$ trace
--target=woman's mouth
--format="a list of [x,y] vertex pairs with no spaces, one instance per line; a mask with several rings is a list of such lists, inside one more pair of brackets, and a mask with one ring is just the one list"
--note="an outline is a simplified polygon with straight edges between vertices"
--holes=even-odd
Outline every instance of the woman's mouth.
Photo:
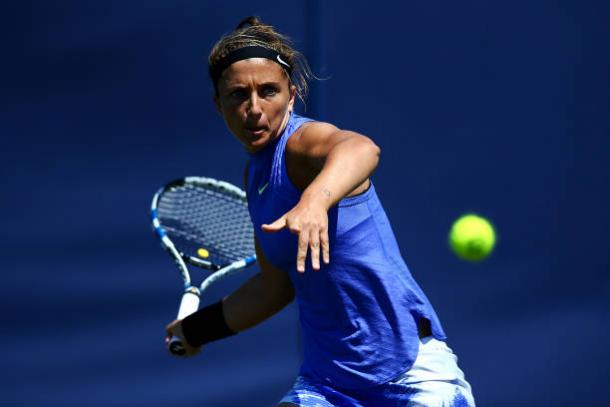
[[263,134],[265,132],[266,128],[264,127],[246,127],[246,129],[251,135],[255,136],[259,136]]

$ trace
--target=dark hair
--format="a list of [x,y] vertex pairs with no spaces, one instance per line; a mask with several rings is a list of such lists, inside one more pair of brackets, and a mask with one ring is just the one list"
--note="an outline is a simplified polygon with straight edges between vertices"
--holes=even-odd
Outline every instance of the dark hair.
[[[279,53],[282,59],[286,61],[291,67],[291,74],[289,78],[290,83],[296,86],[296,91],[298,96],[304,103],[308,92],[308,80],[314,76],[304,56],[294,48],[289,38],[277,32],[273,26],[263,23],[257,16],[248,16],[239,23],[234,31],[223,36],[213,47],[208,58],[208,64],[210,71],[213,71],[218,65],[222,58],[231,52],[244,47],[253,46],[261,46],[275,51]],[[218,93],[217,82],[213,80],[215,92]]]

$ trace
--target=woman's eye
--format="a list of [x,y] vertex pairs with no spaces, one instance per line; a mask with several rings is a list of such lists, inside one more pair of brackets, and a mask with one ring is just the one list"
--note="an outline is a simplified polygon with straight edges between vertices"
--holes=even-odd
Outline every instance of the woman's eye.
[[230,97],[236,99],[244,99],[246,96],[246,92],[242,89],[237,89],[239,90],[235,90],[230,93]]
[[278,90],[274,87],[268,86],[263,88],[263,95],[266,96],[272,96],[278,93]]

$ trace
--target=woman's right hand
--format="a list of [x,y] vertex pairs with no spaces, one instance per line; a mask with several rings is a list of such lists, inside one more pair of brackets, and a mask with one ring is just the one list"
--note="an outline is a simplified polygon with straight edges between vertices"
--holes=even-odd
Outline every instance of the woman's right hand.
[[176,355],[172,353],[172,355],[182,357],[189,357],[194,356],[200,352],[202,347],[194,347],[188,344],[184,336],[182,328],[182,320],[175,320],[166,326],[166,331],[167,335],[165,339],[166,348],[169,350],[170,341],[173,336],[175,336],[179,338],[185,350],[186,351],[184,355]]

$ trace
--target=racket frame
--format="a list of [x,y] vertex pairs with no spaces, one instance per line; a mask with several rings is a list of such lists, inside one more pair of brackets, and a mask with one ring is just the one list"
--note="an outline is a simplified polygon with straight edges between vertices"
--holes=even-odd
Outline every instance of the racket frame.
[[[205,177],[190,176],[171,181],[156,192],[151,203],[151,214],[153,230],[160,241],[161,245],[174,261],[182,277],[184,284],[184,291],[180,304],[177,319],[181,320],[198,310],[201,294],[212,284],[221,279],[241,271],[247,267],[256,263],[256,255],[254,254],[243,259],[231,263],[223,267],[206,260],[190,256],[178,250],[167,234],[160,222],[157,211],[159,200],[165,191],[175,187],[187,184],[196,185],[211,186],[219,190],[224,190],[245,200],[246,195],[244,191],[236,186],[227,182]],[[212,272],[198,287],[193,285],[187,263]],[[172,336],[168,348],[171,353],[178,356],[184,355],[186,350],[180,338]]]

